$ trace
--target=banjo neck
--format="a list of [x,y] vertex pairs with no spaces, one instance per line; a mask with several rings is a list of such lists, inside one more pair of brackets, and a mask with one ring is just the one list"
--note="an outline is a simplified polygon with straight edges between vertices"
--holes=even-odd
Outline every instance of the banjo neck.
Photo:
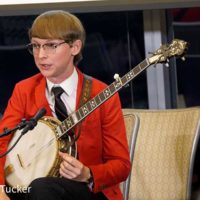
[[113,96],[113,95],[125,86],[132,80],[148,67],[152,64],[167,62],[170,57],[178,56],[180,57],[184,55],[185,51],[187,48],[187,42],[178,39],[174,39],[170,44],[167,44],[161,45],[161,47],[153,53],[150,57],[145,59],[140,63],[121,78],[116,73],[115,77],[114,75],[115,81],[107,87],[101,92],[87,102],[76,111],[69,115],[61,124],[57,126],[55,131],[57,139],[58,139],[65,135],[70,130],[74,127],[84,119],[92,112],[97,108],[103,103]]
[[121,78],[117,76],[118,77],[115,77],[116,80],[102,91],[82,106],[76,111],[70,114],[61,124],[56,127],[56,134],[57,138],[60,138],[65,135],[65,134],[79,123],[102,104],[110,98],[121,89],[125,86],[132,80],[148,67],[150,66],[150,64],[149,59],[145,59]]

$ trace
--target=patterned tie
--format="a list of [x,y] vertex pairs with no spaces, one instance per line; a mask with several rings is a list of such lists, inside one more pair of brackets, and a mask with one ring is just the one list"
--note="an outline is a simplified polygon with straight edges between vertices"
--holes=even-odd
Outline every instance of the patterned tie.
[[55,106],[54,104],[55,112],[57,117],[60,121],[64,121],[67,117],[68,116],[66,107],[65,106],[63,102],[60,97],[64,91],[61,87],[56,87],[52,88],[52,91],[55,97]]

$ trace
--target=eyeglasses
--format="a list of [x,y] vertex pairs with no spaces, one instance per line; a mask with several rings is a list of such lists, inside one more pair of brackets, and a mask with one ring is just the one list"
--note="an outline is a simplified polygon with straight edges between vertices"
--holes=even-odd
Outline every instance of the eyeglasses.
[[68,42],[65,41],[60,43],[55,43],[51,42],[43,44],[43,45],[35,43],[31,43],[27,45],[28,51],[31,53],[29,54],[35,55],[39,54],[40,48],[42,47],[46,54],[52,54],[56,53],[56,51],[57,47],[58,47],[63,44]]

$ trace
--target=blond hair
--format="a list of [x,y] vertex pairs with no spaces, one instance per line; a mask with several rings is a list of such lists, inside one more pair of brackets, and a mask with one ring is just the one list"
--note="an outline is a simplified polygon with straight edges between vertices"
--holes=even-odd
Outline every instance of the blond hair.
[[49,11],[45,12],[37,17],[34,21],[29,31],[29,39],[31,40],[32,37],[35,37],[43,39],[60,39],[65,41],[70,44],[77,40],[81,40],[82,44],[82,48],[79,54],[74,57],[74,64],[76,65],[82,58],[82,50],[84,46],[85,42],[85,31],[83,26],[80,20],[74,15],[62,10],[52,10],[54,11]]

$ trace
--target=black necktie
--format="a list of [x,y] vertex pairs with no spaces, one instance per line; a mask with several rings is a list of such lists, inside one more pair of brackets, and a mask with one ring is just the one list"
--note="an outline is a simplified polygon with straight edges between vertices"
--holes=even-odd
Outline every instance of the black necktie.
[[57,117],[60,121],[64,121],[67,117],[68,116],[66,107],[65,106],[63,102],[60,97],[61,95],[64,91],[61,87],[56,87],[52,88],[52,90],[53,94],[54,92],[55,100],[55,106],[54,104],[55,112]]

